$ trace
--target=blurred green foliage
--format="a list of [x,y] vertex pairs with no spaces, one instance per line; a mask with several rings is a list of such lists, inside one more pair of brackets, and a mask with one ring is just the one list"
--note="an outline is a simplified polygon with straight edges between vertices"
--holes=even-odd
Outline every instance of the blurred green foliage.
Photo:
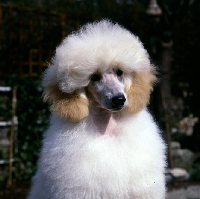
[[194,166],[190,171],[191,180],[200,182],[200,159],[199,162],[194,165]]
[[16,132],[15,145],[15,149],[14,154],[16,161],[13,169],[13,173],[18,180],[25,180],[30,179],[34,172],[36,168],[36,163],[38,158],[38,154],[41,147],[41,139],[44,131],[48,123],[49,114],[50,114],[49,110],[48,105],[42,101],[41,77],[25,78],[17,76],[9,76],[9,78],[5,79],[9,86],[14,87],[12,86],[17,86],[17,112],[18,120],[19,124]]

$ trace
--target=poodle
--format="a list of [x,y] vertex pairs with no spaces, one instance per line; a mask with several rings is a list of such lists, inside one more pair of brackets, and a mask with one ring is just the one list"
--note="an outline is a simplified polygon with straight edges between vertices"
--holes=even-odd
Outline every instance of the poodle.
[[117,23],[104,19],[92,23],[88,23],[65,38],[57,48],[54,57],[44,73],[43,80],[44,91],[43,96],[45,101],[49,101],[51,110],[50,124],[44,135],[42,148],[38,162],[38,169],[33,179],[28,199],[165,199],[165,170],[166,164],[165,145],[158,126],[147,108],[151,92],[156,81],[156,69],[151,63],[148,54],[140,40],[133,34]]

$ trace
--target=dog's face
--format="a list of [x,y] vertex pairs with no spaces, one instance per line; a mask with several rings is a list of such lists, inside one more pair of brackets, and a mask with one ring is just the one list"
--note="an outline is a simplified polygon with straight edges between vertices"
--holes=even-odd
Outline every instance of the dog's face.
[[66,93],[61,90],[58,85],[51,84],[47,84],[44,93],[44,97],[45,101],[49,101],[52,105],[51,106],[51,110],[63,118],[68,119],[72,121],[77,122],[89,115],[89,107],[95,100],[99,107],[115,112],[124,110],[134,114],[138,112],[144,108],[149,101],[150,93],[152,90],[152,84],[155,82],[156,78],[153,71],[146,73],[142,73],[134,72],[130,74],[125,74],[122,70],[118,69],[110,69],[102,74],[98,73],[92,74],[89,78],[90,80],[87,86],[82,88],[78,88],[72,93]]
[[93,99],[90,100],[95,100],[101,107],[111,111],[118,111],[122,109],[123,107],[127,105],[127,97],[125,92],[125,88],[123,80],[124,76],[123,71],[119,69],[109,69],[102,74],[99,72],[92,74],[89,85],[88,84],[87,89],[90,93],[90,97],[91,95]]
[[103,21],[95,24],[89,24],[76,34],[72,34],[65,39],[61,45],[57,48],[55,57],[53,58],[52,63],[45,72],[43,81],[44,89],[44,100],[50,102],[51,106],[51,110],[61,117],[75,122],[79,121],[89,115],[94,103],[98,106],[109,111],[127,111],[134,114],[138,112],[146,106],[149,100],[151,90],[156,78],[154,74],[154,68],[150,63],[148,55],[141,43],[135,36],[120,26],[107,21]]

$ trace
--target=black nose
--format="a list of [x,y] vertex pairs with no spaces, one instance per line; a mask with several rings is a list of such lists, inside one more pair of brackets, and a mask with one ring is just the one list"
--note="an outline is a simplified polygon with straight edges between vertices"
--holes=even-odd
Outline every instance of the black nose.
[[120,94],[121,95],[114,96],[112,99],[112,103],[113,107],[119,107],[123,106],[126,100],[125,96]]

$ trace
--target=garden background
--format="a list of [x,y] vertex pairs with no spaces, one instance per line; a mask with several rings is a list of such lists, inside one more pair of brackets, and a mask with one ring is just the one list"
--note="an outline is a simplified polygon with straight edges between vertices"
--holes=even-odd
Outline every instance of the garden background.
[[[11,87],[11,92],[1,91],[0,96],[0,121],[12,121],[12,99],[13,95],[12,90],[16,87],[16,123],[14,123],[13,152],[11,178],[9,183],[9,159],[11,142],[10,135],[12,125],[0,126],[0,186],[2,190],[14,190],[17,185],[29,182],[35,171],[43,133],[47,125],[50,112],[48,105],[42,101],[41,75],[51,60],[57,46],[65,36],[76,30],[85,23],[106,18],[119,23],[134,33],[140,38],[158,69],[158,76],[160,80],[152,95],[149,108],[162,130],[164,138],[169,147],[168,154],[169,168],[179,167],[185,169],[190,176],[189,181],[194,182],[200,182],[200,126],[198,121],[200,116],[200,98],[199,91],[200,81],[199,74],[200,32],[200,2],[196,0],[158,0],[157,2],[162,12],[154,14],[147,12],[151,2],[157,1],[141,0],[65,0],[38,0],[34,1],[16,0],[0,0],[0,87]],[[186,163],[182,164],[183,159],[176,150],[182,150]]]

